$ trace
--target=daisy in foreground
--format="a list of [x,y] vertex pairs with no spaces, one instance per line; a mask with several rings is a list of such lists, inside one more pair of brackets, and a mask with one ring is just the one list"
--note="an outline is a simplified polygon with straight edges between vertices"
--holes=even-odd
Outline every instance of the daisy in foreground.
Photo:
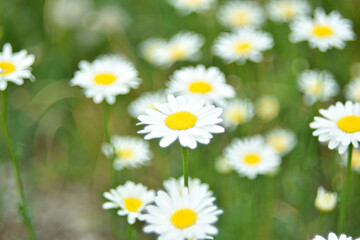
[[345,94],[346,99],[357,102],[360,102],[360,77],[351,81],[345,88]]
[[262,52],[272,48],[274,44],[272,36],[270,34],[250,28],[242,28],[244,29],[239,29],[231,33],[222,33],[215,41],[213,48],[213,53],[223,59],[227,63],[237,62],[239,64],[244,64],[248,60],[255,62],[261,62],[263,58]]
[[200,99],[181,96],[175,97],[172,95],[167,95],[168,103],[161,104],[157,103],[154,104],[155,110],[150,109],[146,110],[147,115],[141,115],[137,118],[141,121],[137,124],[142,124],[147,125],[144,129],[138,132],[139,133],[146,134],[145,139],[161,138],[160,143],[160,147],[166,147],[173,143],[175,140],[179,139],[180,145],[193,149],[197,147],[197,142],[204,144],[208,144],[212,137],[212,133],[220,133],[224,132],[224,128],[218,125],[222,120],[220,116],[223,110],[212,105],[205,106],[205,102]]
[[267,11],[270,17],[273,21],[280,22],[287,22],[291,21],[295,18],[301,16],[309,14],[310,10],[310,7],[308,3],[304,0],[271,0],[267,5]]
[[254,114],[254,105],[247,99],[234,99],[229,101],[224,105],[224,109],[223,116],[224,121],[223,123],[225,127],[231,130],[235,129],[238,125],[248,122],[253,118]]
[[297,142],[297,139],[295,134],[291,131],[287,129],[286,129],[276,128],[278,129],[273,129],[273,130],[266,134],[266,143],[273,148],[276,152],[278,155],[282,156],[286,154],[292,150],[295,146]]
[[192,12],[203,13],[209,10],[214,6],[215,2],[215,0],[168,0],[169,3],[173,6],[178,9],[180,13],[185,15],[190,13]]
[[[344,234],[342,234],[338,237],[335,233],[329,233],[328,237],[323,237],[318,235],[313,238],[313,240],[352,240],[352,237],[348,237]],[[360,239],[355,239],[358,240]]]
[[298,81],[298,86],[301,92],[305,93],[304,94],[303,100],[306,105],[313,105],[316,101],[321,101],[321,102],[330,100],[333,97],[337,95],[339,91],[339,87],[332,74],[327,71],[311,70],[306,70],[299,76]]
[[314,136],[318,136],[320,142],[329,142],[328,147],[332,149],[338,148],[339,153],[343,154],[351,144],[356,148],[360,147],[359,146],[360,136],[360,103],[355,103],[348,101],[344,104],[338,101],[335,105],[331,105],[328,109],[320,109],[320,113],[325,117],[315,117],[315,119],[310,125],[311,128],[316,129],[313,133]]
[[229,165],[243,177],[247,177],[250,179],[254,179],[257,175],[262,174],[266,174],[270,173],[275,172],[281,163],[281,159],[279,155],[269,146],[265,143],[265,139],[257,134],[256,136],[250,137],[243,139],[234,139],[229,146],[226,147],[224,151],[224,156],[227,160]]
[[115,153],[115,158],[113,163],[113,167],[117,170],[122,170],[123,168],[127,168],[131,169],[134,168],[138,168],[144,165],[148,165],[150,162],[152,155],[153,155],[149,147],[149,143],[139,138],[135,137],[123,136],[124,137],[118,136],[113,136],[110,141],[110,144],[108,143],[103,144],[102,150],[106,156],[111,160]]
[[31,73],[31,66],[34,62],[35,58],[33,54],[28,54],[26,50],[21,50],[20,52],[14,53],[12,51],[12,46],[8,43],[3,45],[2,51],[0,54],[0,91],[7,89],[8,82],[12,82],[18,85],[22,85],[24,83],[24,79],[29,79],[32,81],[36,80]]
[[177,95],[192,96],[203,98],[206,103],[213,103],[219,105],[224,104],[226,99],[232,98],[235,96],[235,92],[234,88],[230,85],[226,84],[225,75],[216,67],[211,67],[207,69],[203,65],[199,65],[195,67],[185,67],[178,70],[170,77],[171,81],[167,83],[168,88],[167,90],[169,93]]
[[110,201],[103,203],[103,209],[114,209],[120,208],[117,213],[121,216],[127,216],[128,224],[135,224],[136,219],[140,219],[143,215],[142,212],[146,206],[154,201],[155,196],[155,192],[152,190],[148,190],[147,187],[141,184],[136,184],[128,180],[124,185],[120,186],[119,185],[116,189],[112,189],[108,192],[103,193],[103,197]]
[[95,103],[100,103],[105,99],[108,104],[115,104],[116,96],[122,94],[127,94],[130,90],[130,88],[137,88],[141,82],[141,78],[138,78],[138,73],[133,64],[120,55],[106,55],[100,57],[91,63],[86,61],[80,61],[79,66],[80,70],[76,72],[74,78],[71,80],[70,85],[75,86],[75,85],[84,88],[85,97],[92,98]]
[[292,42],[308,41],[311,48],[317,48],[321,51],[324,52],[333,47],[340,49],[344,49],[346,41],[355,40],[355,34],[352,29],[352,21],[345,19],[336,11],[332,11],[328,16],[323,9],[319,8],[315,10],[314,19],[312,19],[309,17],[300,17],[295,20],[290,26],[292,32],[289,37]]
[[142,217],[147,223],[144,229],[144,233],[153,233],[157,234],[159,240],[166,239],[178,240],[193,239],[211,239],[214,234],[215,236],[218,232],[217,228],[212,225],[218,221],[218,215],[222,214],[222,211],[214,204],[215,198],[211,196],[208,192],[201,188],[201,185],[193,185],[190,190],[185,186],[180,193],[177,188],[172,189],[167,193],[163,191],[159,191],[155,199],[156,205],[150,205],[146,207],[147,214]]
[[[167,179],[169,180],[164,181],[163,185],[165,189],[169,194],[173,191],[177,192],[181,194],[185,186],[184,178],[183,176],[177,179],[173,178]],[[206,193],[209,197],[213,195],[213,192],[209,190],[209,185],[201,182],[199,179],[195,178],[188,178],[188,188],[190,192],[196,190],[196,191],[200,191]]]

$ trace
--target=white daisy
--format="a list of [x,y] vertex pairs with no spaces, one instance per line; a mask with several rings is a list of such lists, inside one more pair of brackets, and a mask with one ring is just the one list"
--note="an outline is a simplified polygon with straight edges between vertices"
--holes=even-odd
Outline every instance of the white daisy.
[[360,77],[351,81],[345,88],[345,95],[346,99],[351,100],[355,102],[360,102]]
[[277,128],[278,129],[273,129],[273,130],[266,134],[266,143],[270,146],[281,156],[285,155],[286,154],[292,150],[295,146],[297,142],[297,139],[295,134],[291,131],[287,129],[283,129]]
[[8,82],[12,82],[18,85],[22,85],[24,83],[24,79],[29,79],[32,81],[36,80],[31,73],[31,66],[34,62],[35,58],[33,54],[28,54],[26,50],[21,50],[20,52],[14,53],[12,51],[12,46],[8,43],[3,45],[2,51],[0,54],[0,91],[7,89]]
[[338,101],[335,105],[331,105],[328,109],[320,109],[320,113],[325,117],[315,117],[313,122],[310,125],[310,127],[316,130],[313,133],[314,136],[318,136],[320,142],[329,142],[328,147],[332,149],[338,148],[339,153],[341,154],[345,152],[351,143],[355,148],[359,148],[360,134],[360,103],[353,103],[348,101],[344,104]]
[[142,94],[141,96],[130,103],[128,109],[129,114],[133,117],[136,118],[140,115],[146,114],[146,109],[155,109],[154,104],[155,103],[165,103],[166,101],[166,96],[163,91],[159,91],[157,92],[150,92]]
[[[184,182],[184,178],[183,176],[177,179],[173,178],[167,179],[169,180],[164,181],[163,185],[165,189],[168,193],[172,193],[173,191],[177,192],[181,194],[184,188],[185,188]],[[213,192],[209,190],[209,185],[201,182],[199,179],[195,178],[193,179],[189,177],[188,180],[188,188],[190,192],[195,190],[197,191],[201,190],[200,191],[205,193],[205,191],[208,196],[213,196]]]
[[155,53],[159,51],[156,49],[163,47],[165,44],[166,46],[166,41],[164,39],[160,38],[149,38],[141,43],[140,46],[140,53],[143,58],[148,62],[154,65],[160,65],[161,63],[157,57]]
[[161,138],[160,143],[160,147],[167,147],[177,139],[183,147],[188,147],[192,149],[197,148],[197,142],[207,145],[212,137],[212,133],[220,133],[224,132],[224,128],[218,125],[223,120],[219,117],[223,110],[212,105],[204,106],[205,102],[201,99],[193,98],[187,98],[183,96],[174,97],[173,95],[168,95],[168,103],[160,104],[155,102],[154,106],[157,110],[150,109],[146,110],[147,115],[141,115],[137,118],[141,121],[137,124],[143,124],[147,125],[144,129],[138,132],[146,134],[145,139]]
[[221,6],[218,13],[218,17],[221,23],[225,26],[231,28],[253,27],[257,27],[261,26],[264,21],[264,14],[262,9],[257,2],[248,2],[236,1],[226,2],[223,6]]
[[[360,149],[358,148],[354,148],[352,152],[351,161],[351,169],[356,172],[359,173],[360,173]],[[341,156],[342,161],[340,162],[343,166],[347,166],[348,152],[343,153]]]
[[110,201],[103,204],[103,209],[120,208],[117,213],[121,216],[127,216],[128,224],[134,224],[137,219],[141,220],[142,216],[143,216],[142,212],[146,206],[154,201],[155,196],[155,192],[152,190],[148,190],[146,186],[145,186],[140,183],[136,184],[128,180],[124,185],[119,186],[115,189],[111,189],[110,192],[104,192],[103,197]]
[[230,85],[226,84],[225,75],[216,67],[211,67],[207,69],[203,65],[199,65],[195,67],[184,67],[179,70],[175,71],[173,75],[169,77],[171,81],[167,83],[168,88],[168,92],[172,94],[190,96],[196,96],[200,97],[204,99],[206,103],[212,103],[220,105],[224,104],[226,99],[232,98],[235,96],[235,92],[234,88]]
[[276,97],[269,95],[264,95],[257,100],[256,106],[256,110],[258,117],[264,121],[269,121],[273,119],[278,115],[280,106],[279,102]]
[[248,122],[253,118],[254,114],[254,105],[247,99],[234,99],[229,101],[224,105],[223,118],[224,122],[223,123],[226,128],[233,129],[239,125]]
[[297,19],[290,25],[292,32],[290,35],[290,40],[293,42],[308,41],[311,48],[318,48],[320,51],[324,52],[333,47],[340,49],[344,49],[346,41],[355,40],[355,34],[352,29],[352,23],[350,20],[342,18],[342,16],[336,11],[332,11],[328,16],[323,9],[319,8],[315,10],[314,19],[304,16]]
[[215,5],[216,1],[217,0],[168,0],[169,3],[173,6],[178,9],[181,14],[188,14],[192,12],[203,13],[209,10]]
[[298,87],[300,91],[304,93],[303,100],[306,105],[312,105],[318,101],[327,101],[338,94],[339,90],[339,86],[331,73],[327,71],[313,70],[307,70],[300,74],[298,81]]
[[138,168],[144,165],[148,165],[153,155],[150,149],[149,143],[140,138],[136,137],[124,136],[112,136],[110,142],[110,144],[108,143],[103,144],[102,149],[103,153],[110,159],[115,155],[113,166],[116,170],[121,170],[124,168]]
[[138,73],[134,66],[123,57],[119,55],[108,55],[100,57],[91,63],[82,60],[79,64],[80,70],[76,72],[74,77],[70,83],[72,86],[76,85],[84,88],[85,97],[92,98],[95,103],[101,103],[104,99],[110,104],[115,104],[116,96],[122,94],[127,94],[130,90],[130,88],[137,88],[141,82],[141,78],[138,78]]
[[231,33],[222,33],[215,41],[213,48],[213,53],[223,59],[227,63],[236,62],[239,64],[244,64],[248,60],[255,62],[261,62],[263,58],[262,52],[272,48],[274,43],[271,35],[267,33],[260,31],[255,30],[251,28],[242,28],[244,29],[239,29]]
[[309,14],[311,9],[310,10],[310,5],[304,0],[272,0],[267,4],[266,8],[269,15],[272,20],[278,22],[288,22],[293,20],[294,18]]
[[[342,234],[338,237],[335,233],[329,233],[328,238],[317,235],[312,239],[315,240],[352,240],[352,237],[348,237],[344,234]],[[359,240],[358,238],[357,240]]]
[[213,225],[218,219],[218,215],[222,214],[222,211],[214,204],[215,198],[211,196],[198,185],[194,185],[189,192],[187,187],[183,188],[180,194],[177,188],[171,189],[169,193],[163,191],[159,191],[155,199],[155,205],[146,206],[147,215],[146,213],[143,218],[147,223],[144,229],[144,232],[149,233],[154,233],[158,235],[158,240],[170,239],[174,240],[197,239],[207,239],[214,235],[216,235],[218,231]]
[[226,147],[224,151],[224,155],[227,160],[229,165],[243,177],[247,177],[250,179],[254,179],[257,175],[262,174],[266,174],[276,171],[281,162],[281,159],[277,153],[269,146],[265,142],[264,138],[258,135],[242,139],[234,139],[229,146]]
[[170,67],[174,63],[178,61],[195,61],[201,58],[201,54],[200,49],[204,43],[204,39],[201,35],[191,32],[180,32],[174,36],[167,42],[153,49],[153,56],[156,60],[156,64],[161,66],[165,68]]
[[315,200],[315,206],[319,211],[324,212],[329,212],[335,209],[337,202],[337,193],[333,193],[325,190],[321,185],[317,190],[317,194]]

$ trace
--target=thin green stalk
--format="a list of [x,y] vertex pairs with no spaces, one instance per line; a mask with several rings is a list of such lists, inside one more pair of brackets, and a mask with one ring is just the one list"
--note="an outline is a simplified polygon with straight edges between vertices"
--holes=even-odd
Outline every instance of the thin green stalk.
[[184,179],[184,183],[185,187],[188,187],[189,171],[188,154],[188,152],[187,148],[183,147],[181,147],[182,151],[183,163],[183,169]]
[[104,104],[104,119],[103,117],[104,122],[104,126],[105,140],[108,143],[110,143],[109,125],[110,110],[110,106],[106,101]]
[[348,158],[347,163],[346,178],[342,196],[340,204],[340,209],[338,221],[338,234],[339,234],[343,233],[345,217],[346,207],[346,205],[348,197],[350,183],[351,173],[351,164],[352,156],[353,146],[351,143],[348,148]]
[[134,226],[133,228],[134,224],[129,224],[128,222],[128,240],[135,240],[134,235]]
[[322,232],[323,227],[325,218],[325,214],[326,213],[322,212],[321,213],[318,220],[317,231],[316,233],[319,234],[323,233]]
[[2,97],[2,104],[1,119],[3,130],[4,138],[9,156],[11,161],[15,176],[16,183],[17,189],[19,196],[19,206],[18,204],[19,211],[27,228],[28,235],[30,240],[36,240],[38,239],[35,233],[35,230],[28,212],[28,207],[26,201],[21,175],[19,167],[19,162],[14,152],[8,128],[7,119],[7,91],[5,90]]

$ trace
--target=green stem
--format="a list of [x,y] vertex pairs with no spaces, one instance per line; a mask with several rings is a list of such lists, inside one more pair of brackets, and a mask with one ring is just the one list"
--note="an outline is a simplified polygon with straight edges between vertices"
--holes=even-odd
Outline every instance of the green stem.
[[182,151],[183,163],[183,169],[184,179],[184,183],[185,187],[188,187],[189,171],[188,154],[188,152],[187,148],[183,147],[181,147]]
[[345,184],[340,204],[340,211],[338,221],[338,234],[339,234],[343,233],[345,216],[347,199],[348,197],[350,183],[351,173],[351,164],[352,156],[353,146],[354,145],[350,144],[348,150],[348,157],[347,164],[346,177]]
[[325,213],[323,212],[322,211],[318,220],[317,231],[316,233],[319,234],[323,233],[322,232],[323,227],[325,218]]
[[14,152],[8,128],[7,119],[7,91],[5,90],[2,97],[2,104],[1,119],[3,130],[4,138],[9,156],[11,161],[15,176],[16,183],[17,189],[19,196],[19,211],[27,228],[28,234],[30,240],[36,240],[38,239],[35,232],[31,219],[28,212],[28,207],[26,201],[21,175],[19,167],[19,162]]
[[104,104],[104,119],[103,117],[104,122],[104,126],[105,140],[108,143],[110,143],[109,125],[110,110],[110,106],[106,101]]
[[133,234],[134,230],[133,228],[134,224],[129,224],[128,222],[128,240],[134,240],[135,239],[134,236],[134,232]]

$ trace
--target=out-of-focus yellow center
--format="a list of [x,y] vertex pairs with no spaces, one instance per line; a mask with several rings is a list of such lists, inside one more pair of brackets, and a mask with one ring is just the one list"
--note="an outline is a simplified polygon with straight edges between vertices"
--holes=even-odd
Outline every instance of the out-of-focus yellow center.
[[8,74],[14,71],[15,69],[15,65],[13,63],[9,62],[0,62],[0,76],[3,76]]
[[170,48],[170,59],[173,61],[179,60],[185,58],[187,54],[186,48],[185,50],[183,47],[179,46],[174,46]]
[[170,218],[172,224],[179,229],[183,229],[191,226],[196,223],[197,216],[196,212],[190,209],[186,208],[178,210],[171,216],[171,220]]
[[200,6],[203,2],[203,0],[185,0],[184,3],[186,6],[192,7],[196,7]]
[[351,115],[352,116],[347,116],[342,118],[337,121],[337,126],[343,131],[347,133],[352,133],[359,132],[360,130],[360,118],[359,116]]
[[250,165],[254,165],[260,162],[261,160],[260,156],[257,154],[249,154],[245,156],[244,159],[245,162]]
[[142,203],[143,202],[136,198],[126,198],[125,200],[124,198],[125,208],[130,212],[137,212],[139,208],[140,206],[141,208]]
[[134,152],[133,149],[127,148],[122,148],[124,149],[119,149],[116,153],[119,158],[124,159],[130,159],[134,156]]
[[236,53],[243,55],[243,54],[247,54],[252,51],[253,47],[252,44],[248,41],[241,41],[235,44],[235,49]]
[[268,142],[268,144],[274,148],[277,152],[281,154],[282,153],[286,152],[288,148],[288,142],[286,138],[287,137],[276,135],[269,137]]
[[232,124],[239,124],[245,121],[246,117],[246,112],[241,109],[232,109],[226,114],[227,116],[227,121],[228,121]]
[[189,112],[185,111],[181,111],[183,112],[178,112],[170,114],[165,120],[165,124],[171,129],[176,130],[185,130],[193,127],[195,124],[197,120],[197,117],[193,114]]
[[355,101],[360,102],[360,87],[356,87],[358,88],[354,89],[354,97]]
[[296,10],[291,2],[281,2],[280,4],[279,2],[279,7],[281,10],[280,15],[285,19],[292,19],[296,14]]
[[333,33],[333,29],[328,26],[321,24],[315,24],[312,30],[313,34],[318,37],[328,37],[332,35]]
[[208,83],[204,81],[195,81],[189,84],[189,91],[193,93],[199,93],[204,94],[210,92],[212,90],[212,86]]
[[356,149],[354,149],[352,153],[352,157],[351,166],[352,168],[357,170],[360,169],[360,150]]
[[308,93],[309,93],[314,96],[320,96],[323,91],[323,83],[319,81],[313,81],[309,83],[306,89]]
[[117,77],[113,74],[107,73],[99,73],[101,74],[97,74],[94,78],[94,80],[97,84],[104,85],[109,85],[113,83],[113,81],[114,83]]
[[229,14],[229,22],[232,26],[237,27],[242,27],[251,24],[251,16],[249,12],[249,11],[242,9],[233,9]]

